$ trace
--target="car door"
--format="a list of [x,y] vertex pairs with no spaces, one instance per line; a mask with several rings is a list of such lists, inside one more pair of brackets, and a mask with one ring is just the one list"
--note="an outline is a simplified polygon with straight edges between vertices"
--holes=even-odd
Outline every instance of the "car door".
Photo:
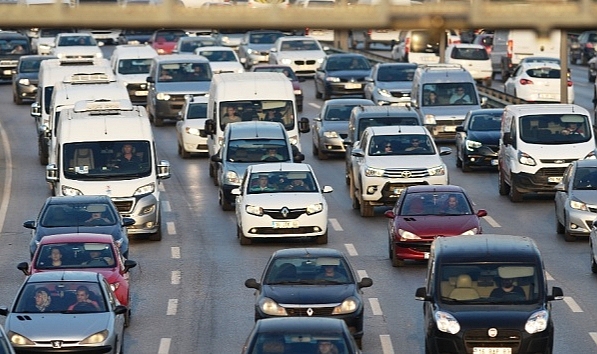
[[320,147],[320,134],[323,122],[323,117],[325,116],[325,112],[327,109],[327,105],[324,104],[318,116],[313,118],[313,123],[314,121],[312,135],[313,145],[319,149]]
[[464,158],[464,154],[463,152],[465,148],[465,143],[467,135],[468,127],[470,120],[470,112],[465,118],[461,125],[462,129],[457,128],[455,140],[456,151],[457,155],[457,160],[459,157],[462,162]]
[[325,83],[327,62],[328,62],[327,58],[325,58],[320,67],[316,69],[315,75],[314,78],[316,92],[326,93],[325,92]]
[[512,95],[515,95],[517,90],[517,83],[520,78],[521,73],[522,71],[522,67],[518,66],[514,71],[512,75],[508,78],[504,84],[504,89],[505,93]]
[[235,211],[237,223],[237,226],[240,227],[240,222],[242,219],[242,213],[245,207],[244,204],[244,197],[247,192],[248,188],[248,177],[251,173],[251,167],[249,166],[246,170],[242,180],[239,188],[240,190],[240,194],[236,196],[235,201]]

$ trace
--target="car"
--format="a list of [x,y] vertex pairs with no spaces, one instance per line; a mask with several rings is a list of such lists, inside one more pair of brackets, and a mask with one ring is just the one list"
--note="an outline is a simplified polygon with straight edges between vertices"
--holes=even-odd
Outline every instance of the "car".
[[[59,234],[47,236],[42,239],[36,252],[30,263],[22,262],[17,265],[17,269],[21,270],[26,276],[37,273],[52,271],[77,270],[100,272],[111,286],[118,301],[123,305],[129,307],[129,310],[125,316],[125,326],[130,323],[130,295],[129,270],[137,265],[135,261],[123,258],[117,246],[109,234],[77,233],[75,234]],[[89,258],[95,252],[96,259]]]
[[121,45],[126,44],[132,45],[143,44],[147,44],[149,40],[154,32],[154,30],[148,29],[142,29],[136,28],[134,29],[123,29],[119,35],[117,41],[117,43]]
[[[4,326],[12,345],[18,353],[61,351],[72,352],[91,351],[114,354],[122,352],[125,327],[125,315],[128,311],[127,307],[120,304],[104,277],[99,273],[83,271],[54,271],[33,274],[27,277],[18,291],[10,310],[5,306],[0,307],[0,315],[6,316]],[[42,312],[36,304],[36,297],[51,299]]]
[[412,82],[417,65],[410,63],[376,63],[371,70],[371,75],[365,78],[366,83],[364,89],[365,98],[370,99],[378,105],[405,105],[410,104],[410,100],[412,87]]
[[585,31],[581,33],[578,37],[578,41],[580,48],[580,56],[581,64],[586,65],[589,61],[591,59],[596,56],[597,40],[597,31],[589,30],[590,31]]
[[463,172],[467,172],[471,171],[472,167],[487,167],[496,168],[498,155],[501,124],[501,118],[503,113],[503,109],[495,108],[493,109],[486,109],[472,110],[468,112],[462,124],[456,128],[455,149],[456,147],[456,166],[461,168]]
[[269,52],[277,39],[286,35],[283,32],[274,30],[253,30],[245,33],[240,43],[238,54],[241,62],[248,71],[253,66],[262,63],[269,63]]
[[180,37],[172,53],[185,54],[193,54],[196,48],[200,47],[209,46],[216,46],[217,42],[215,38],[210,35],[201,35],[197,36]]
[[258,64],[251,67],[250,71],[255,72],[279,72],[283,73],[290,79],[292,83],[295,96],[295,100],[298,112],[303,112],[303,102],[304,96],[302,88],[300,83],[305,81],[305,77],[298,77],[290,66],[286,65],[260,64]]
[[577,237],[586,237],[592,232],[593,226],[593,222],[596,218],[593,207],[597,205],[597,160],[593,159],[580,159],[572,162],[566,169],[563,176],[562,181],[555,186],[556,192],[554,200],[555,206],[556,230],[558,234],[563,234],[565,240],[569,242],[575,241]]
[[445,63],[450,64],[459,64],[467,70],[477,82],[489,87],[491,86],[492,74],[492,67],[491,60],[484,46],[479,44],[471,44],[459,43],[447,46],[445,53]]
[[245,284],[246,288],[255,289],[255,321],[267,318],[307,317],[316,318],[324,317],[344,320],[360,348],[364,331],[364,301],[362,295],[362,289],[373,285],[373,281],[368,276],[360,279],[353,269],[346,255],[340,251],[332,248],[294,248],[275,251],[268,260],[259,283],[255,278],[246,279]]
[[176,29],[159,29],[154,32],[147,42],[152,48],[154,48],[159,55],[171,54],[174,48],[178,42],[179,38],[188,36],[184,30]]
[[60,59],[86,59],[103,58],[103,53],[98,44],[91,34],[87,33],[58,33],[55,38],[54,44],[50,51],[50,55],[56,56]]
[[352,109],[359,106],[370,106],[375,105],[371,100],[356,98],[341,98],[337,99],[332,99],[328,100],[323,103],[319,113],[313,120],[312,139],[313,146],[312,150],[313,154],[321,160],[327,159],[331,154],[342,155],[346,153],[344,142],[348,135],[348,127]]
[[[120,34],[122,30],[117,28],[102,28],[100,29],[79,29],[78,32],[81,33],[88,33],[92,35],[94,39],[98,42],[99,45],[103,45],[107,44],[114,45],[118,43],[118,39]],[[126,5],[127,0],[123,0],[123,5]]]
[[242,39],[245,33],[249,31],[248,29],[218,29],[213,35],[216,39],[216,45],[230,47],[234,50],[238,50]]
[[16,353],[8,338],[6,333],[3,327],[1,325],[0,328],[0,353],[5,354],[16,354]]
[[285,36],[277,39],[270,51],[269,60],[269,64],[289,65],[298,76],[314,76],[316,70],[322,63],[326,54],[325,50],[318,41],[308,36]]
[[74,33],[77,31],[72,28],[39,28],[37,36],[31,39],[32,52],[41,55],[49,55],[52,47],[54,46],[55,37],[60,33]]
[[57,57],[46,55],[26,55],[20,57],[16,68],[12,78],[12,86],[13,102],[18,105],[22,104],[26,100],[35,100],[37,92],[37,87],[40,64],[43,60],[50,59],[56,59]]
[[593,273],[597,273],[597,224],[593,222],[592,224],[591,231],[589,235],[589,242],[591,258],[591,270]]
[[351,166],[349,192],[353,209],[359,209],[361,217],[369,217],[374,216],[374,206],[394,206],[404,189],[409,186],[422,184],[433,185],[444,185],[449,183],[448,169],[440,156],[451,154],[451,149],[447,147],[438,148],[428,130],[424,126],[406,125],[398,126],[371,126],[365,129],[361,136],[361,140],[353,146],[351,153]]
[[329,186],[320,186],[310,165],[301,163],[273,162],[264,164],[257,164],[248,166],[242,180],[240,187],[231,191],[232,195],[236,196],[235,204],[237,233],[241,245],[249,245],[256,239],[272,239],[306,237],[313,239],[319,244],[328,244],[328,207],[324,195],[334,190]]
[[580,44],[578,40],[578,34],[570,34],[569,32],[568,37],[568,55],[570,62],[570,64],[577,64],[578,60],[582,59],[581,58],[581,48]]
[[472,44],[478,44],[483,46],[487,52],[488,56],[490,54],[492,49],[493,43],[493,34],[491,33],[484,33],[482,34],[478,34],[472,42]]
[[[126,227],[135,224],[134,218],[121,217],[116,206],[109,196],[99,195],[78,195],[72,196],[48,197],[41,209],[36,220],[28,220],[23,223],[24,227],[32,230],[32,236],[29,247],[31,257],[33,257],[39,243],[45,235],[62,234],[76,232],[84,232],[108,234],[112,236],[116,244],[120,247],[120,251],[124,257],[128,258],[128,251],[129,241]],[[91,213],[102,213],[104,220],[100,221],[86,222],[90,217]]]
[[6,31],[0,30],[0,44],[2,44],[0,51],[0,82],[11,82],[13,78],[15,70],[17,67],[20,57],[32,54],[31,47],[29,43],[29,38],[24,34],[14,31]]
[[[529,102],[561,102],[560,91],[561,70],[560,65],[552,62],[533,62],[529,63],[524,63],[518,66],[504,84],[504,92],[522,99]],[[574,103],[574,88],[572,80],[568,77],[567,82],[567,89],[568,103]]]
[[183,158],[189,158],[192,153],[208,154],[207,141],[207,135],[204,130],[205,122],[207,118],[207,106],[208,98],[204,96],[189,96],[185,97],[185,102],[179,114],[179,119],[176,124],[178,150],[178,154]]
[[135,105],[145,105],[147,102],[148,86],[146,80],[150,70],[152,58],[158,55],[156,51],[148,45],[142,44],[136,45],[118,45],[114,48],[110,60],[111,67],[118,80],[124,84],[129,94],[130,101]]
[[406,260],[425,260],[429,259],[431,245],[435,238],[462,235],[474,235],[483,233],[480,218],[488,215],[485,209],[474,211],[473,204],[463,187],[452,185],[419,185],[417,186],[410,186],[405,189],[391,210],[387,210],[384,214],[388,221],[388,245],[389,257],[394,267],[404,266]]
[[284,317],[280,318],[269,318],[258,320],[255,324],[244,344],[242,354],[283,353],[314,353],[319,349],[319,353],[324,353],[326,349],[330,353],[356,354],[361,353],[345,322],[339,319],[319,317]]
[[411,63],[424,64],[439,63],[439,35],[436,35],[428,30],[419,29],[417,30],[404,30],[400,32],[398,39],[391,49],[391,58],[397,61]]
[[333,96],[355,95],[364,97],[364,87],[366,83],[365,78],[371,75],[371,65],[368,59],[362,54],[357,54],[345,53],[343,54],[331,54],[325,57],[320,67],[316,69],[314,80],[316,98],[330,99]]
[[199,47],[195,49],[194,54],[207,58],[213,74],[226,73],[241,73],[245,71],[235,51],[229,47],[219,46],[207,46],[203,47]]

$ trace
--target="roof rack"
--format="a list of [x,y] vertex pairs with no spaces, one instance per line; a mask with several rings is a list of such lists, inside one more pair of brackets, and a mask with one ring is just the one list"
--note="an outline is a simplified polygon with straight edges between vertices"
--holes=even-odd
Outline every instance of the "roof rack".
[[436,71],[455,70],[466,70],[459,64],[424,64],[422,67],[423,70],[428,71]]
[[73,111],[77,113],[85,113],[105,115],[108,114],[117,114],[123,111],[133,111],[134,107],[130,101],[125,99],[121,100],[113,100],[99,99],[91,101],[87,100],[81,101],[76,102],[74,106]]
[[93,58],[59,58],[60,64],[61,66],[74,65],[94,65],[95,63]]
[[114,77],[106,73],[100,73],[76,73],[68,76],[64,78],[63,83],[74,84],[103,84],[112,82],[116,81]]

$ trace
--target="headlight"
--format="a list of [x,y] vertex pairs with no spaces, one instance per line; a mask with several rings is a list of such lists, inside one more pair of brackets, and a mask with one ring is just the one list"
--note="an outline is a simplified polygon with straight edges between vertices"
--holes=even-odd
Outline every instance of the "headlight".
[[283,64],[286,65],[290,65],[292,62],[292,60],[288,58],[283,58],[279,61]]
[[324,58],[319,58],[315,61],[319,64],[321,64],[323,62]]
[[255,52],[253,49],[249,48],[246,49],[247,54],[251,55],[251,54]]
[[356,297],[350,297],[346,299],[340,304],[341,305],[335,307],[333,310],[332,315],[346,314],[355,312],[359,307],[359,303]]
[[83,195],[83,194],[80,190],[64,185],[62,187],[62,193],[64,196],[68,196]]
[[478,233],[478,228],[474,228],[470,229],[460,234],[463,235],[474,235]]
[[153,182],[146,185],[140,187],[135,190],[134,195],[134,196],[138,196],[150,194],[154,192],[155,190],[155,183]]
[[55,54],[58,59],[62,59],[65,55],[64,53],[59,53]]
[[229,37],[225,36],[221,38],[221,42],[226,43],[228,43],[230,41]]
[[99,59],[103,58],[103,54],[100,52],[96,53],[95,52],[95,57],[97,58],[101,58]]
[[597,151],[593,150],[589,152],[583,159],[597,159],[596,152]]
[[110,286],[113,292],[117,290],[118,289],[120,284],[117,282],[110,284]]
[[45,44],[41,43],[43,44],[38,44],[38,46],[41,50],[41,48],[47,49],[49,49],[52,47],[48,44]]
[[264,298],[259,301],[259,307],[265,314],[273,316],[287,316],[287,312],[286,311],[283,307],[278,306],[278,304],[273,300],[269,298]]
[[20,85],[29,86],[30,84],[30,83],[29,79],[25,78],[21,79],[20,78],[18,82]]
[[294,90],[294,94],[297,95],[302,95],[302,90],[298,89],[296,90]]
[[340,82],[340,78],[336,77],[326,77],[326,81],[331,82]]
[[80,344],[95,344],[103,342],[107,338],[109,333],[108,330],[104,330],[100,332],[98,332],[89,336],[80,342]]
[[428,114],[424,116],[424,124],[427,125],[435,125],[437,124],[435,119],[435,115],[429,114]]
[[365,172],[365,176],[370,177],[383,177],[384,171],[384,169],[377,168],[371,167],[366,167]]
[[321,203],[314,203],[316,204],[312,204],[307,207],[306,210],[307,215],[310,215],[318,213],[322,211],[323,209],[323,204]]
[[160,92],[160,94],[159,92],[156,96],[156,98],[159,100],[168,100],[170,99],[170,95],[165,93]]
[[158,48],[157,51],[158,54],[166,54],[166,51],[162,48]]
[[585,203],[579,201],[571,200],[570,201],[570,207],[573,209],[575,209],[584,211],[588,211],[588,209]]
[[35,343],[27,338],[17,333],[10,331],[9,331],[7,335],[7,336],[12,344],[19,345],[19,346],[26,345],[35,345]]
[[240,179],[237,173],[233,171],[227,171],[225,175],[225,183],[236,184],[240,184]]
[[237,69],[237,73],[243,73],[244,72],[244,68],[240,67],[242,68],[239,68]]
[[518,159],[521,164],[531,166],[535,166],[536,164],[535,160],[529,155],[527,153],[520,151],[518,153]]
[[189,127],[185,127],[185,132],[190,135],[193,135],[200,136],[200,129]]
[[402,229],[398,229],[398,235],[400,236],[401,240],[416,240],[421,239],[419,236],[409,231],[404,230]]
[[439,331],[452,334],[457,334],[460,330],[460,326],[457,320],[450,314],[446,312],[442,311],[437,311],[434,315],[437,327]]
[[378,87],[377,91],[380,95],[388,97],[392,97],[391,93],[388,90],[379,88]]
[[323,133],[324,137],[329,138],[338,138],[339,136],[337,132],[333,131],[326,131]]
[[472,150],[480,148],[483,144],[479,142],[471,140],[466,140],[466,144],[467,150]]
[[253,215],[258,216],[262,216],[263,214],[263,209],[259,206],[250,205],[246,205],[245,209],[247,213]]
[[428,169],[427,170],[430,176],[441,176],[446,174],[445,166],[441,165],[439,166],[432,167]]
[[548,311],[544,310],[540,310],[532,314],[527,321],[525,325],[525,331],[530,334],[538,333],[544,331],[547,327],[548,323],[549,315]]

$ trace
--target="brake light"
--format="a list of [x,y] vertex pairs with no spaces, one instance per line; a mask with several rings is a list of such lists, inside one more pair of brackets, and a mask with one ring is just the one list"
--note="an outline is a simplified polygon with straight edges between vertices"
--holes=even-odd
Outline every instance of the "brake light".
[[370,37],[372,33],[372,30],[370,29],[367,30],[367,35]]
[[508,40],[507,45],[507,56],[508,58],[512,58],[513,50],[513,40]]
[[567,80],[567,85],[568,87],[572,87],[573,86],[573,82],[571,80]]
[[593,49],[591,48],[595,48],[594,47],[593,43],[588,42],[587,44],[586,42],[586,48]]
[[308,35],[310,30],[310,28],[305,28],[305,35]]
[[405,53],[407,54],[409,53],[410,41],[410,37],[406,37],[405,40]]
[[527,85],[532,84],[534,83],[530,80],[526,79],[520,79],[520,81],[519,81],[521,85]]

